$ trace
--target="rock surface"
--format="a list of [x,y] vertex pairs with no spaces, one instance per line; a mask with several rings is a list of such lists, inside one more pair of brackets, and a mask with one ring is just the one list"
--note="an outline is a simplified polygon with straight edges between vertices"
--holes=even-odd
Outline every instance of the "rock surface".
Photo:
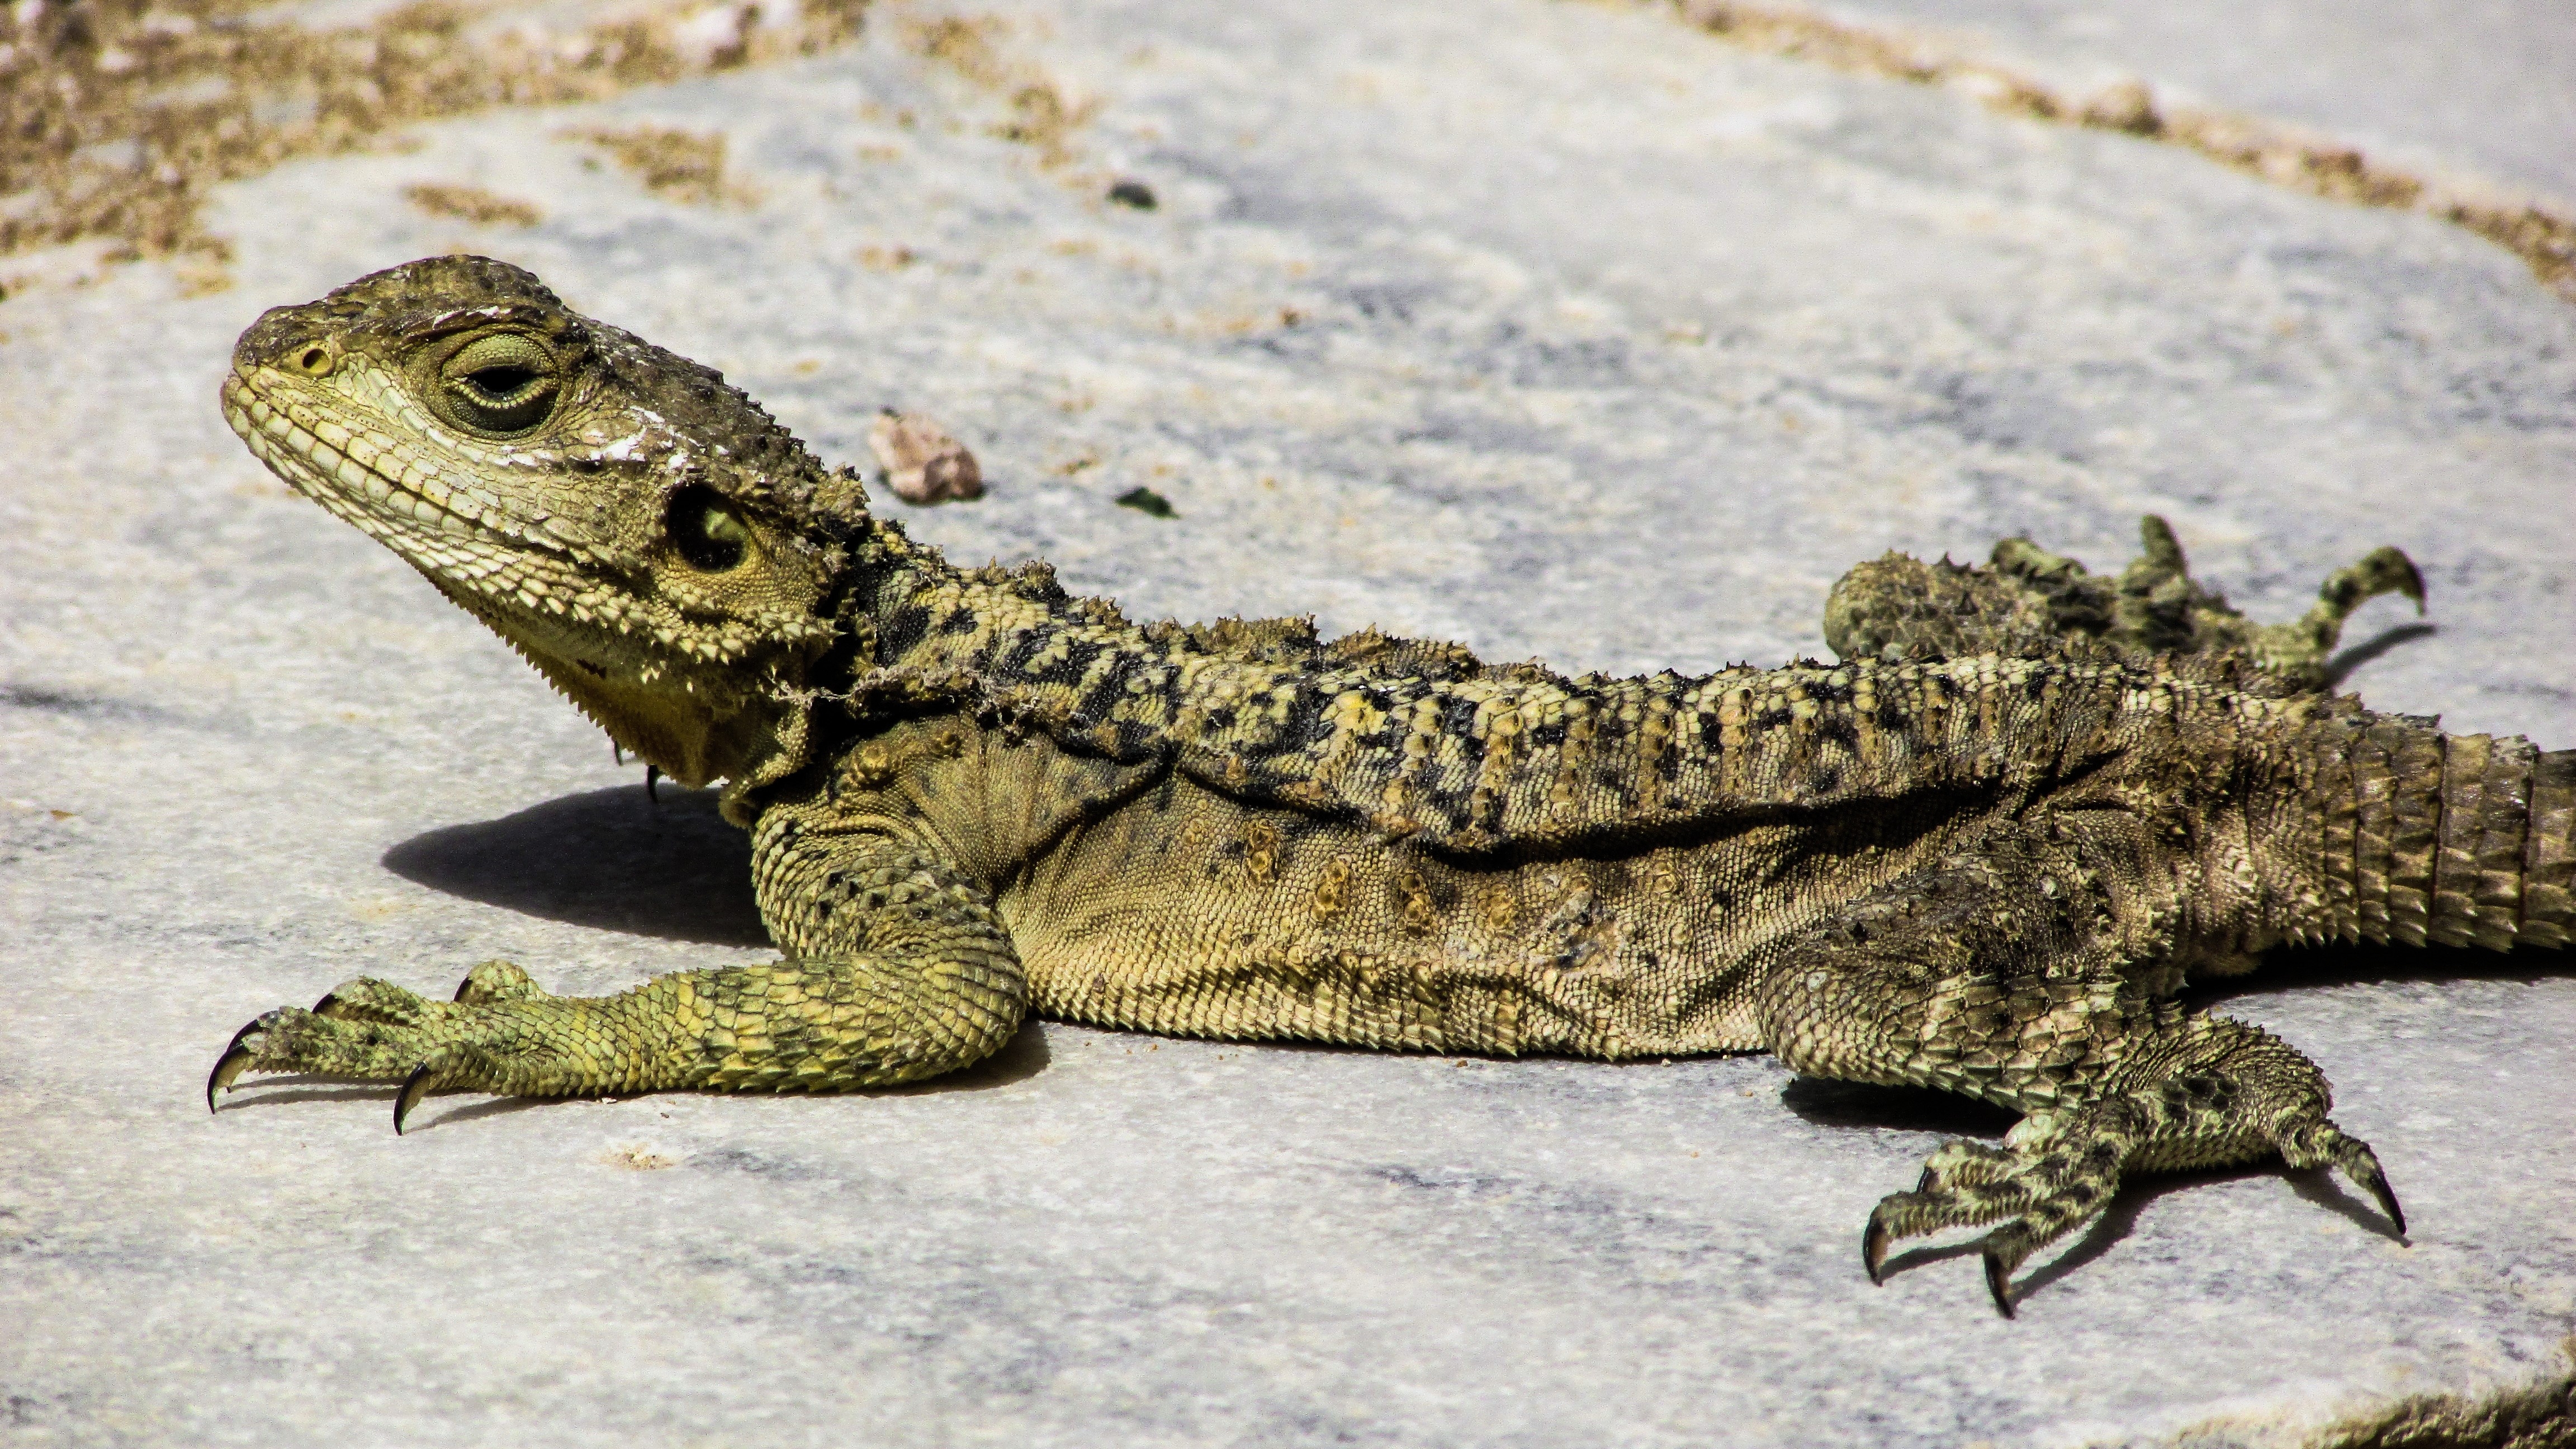
[[[723,368],[837,462],[861,463],[879,407],[935,415],[982,459],[990,495],[906,519],[968,561],[1039,554],[1142,615],[1309,611],[1587,668],[1695,668],[1812,653],[1829,580],[1883,548],[1972,556],[2017,530],[2106,566],[2129,556],[2139,511],[2168,513],[2203,571],[2264,617],[2288,617],[2331,566],[2394,542],[2425,567],[2434,630],[2361,648],[2350,682],[2376,705],[2576,745],[2576,316],[2508,256],[2437,222],[2293,197],[2166,147],[1994,117],[1963,98],[1742,55],[1655,14],[1526,0],[1256,7],[1010,0],[980,28],[888,6],[851,51],[575,109],[427,127],[409,152],[303,163],[217,193],[235,285],[194,297],[149,265],[0,303],[0,962],[11,1004],[0,1024],[0,1439],[35,1444],[316,1442],[1803,1444],[2273,1443],[2403,1394],[2528,1380],[2575,1327],[2576,984],[2564,959],[2325,951],[2276,961],[2225,1004],[2312,1053],[2390,1169],[2418,1232],[2402,1247],[2338,1186],[2265,1168],[2135,1187],[1998,1321],[1969,1262],[1917,1253],[1883,1290],[1860,1275],[1858,1225],[1944,1136],[2002,1124],[1938,1099],[1798,1083],[1767,1057],[1640,1065],[1477,1061],[1159,1040],[1045,1025],[961,1080],[864,1098],[433,1102],[395,1139],[385,1089],[309,1083],[254,1088],[208,1119],[199,1084],[237,1024],[365,971],[434,991],[497,954],[570,991],[763,952],[738,840],[692,795],[654,807],[595,731],[393,557],[270,482],[221,427],[212,396],[232,336],[258,312],[407,257],[462,246],[532,265],[576,305]],[[567,132],[721,132],[725,184],[675,201]],[[439,214],[403,199],[418,186],[469,186],[537,213]],[[2358,619],[2353,643],[2414,621],[2385,601]],[[1137,486],[1171,499],[1176,519],[1112,504]],[[1151,187],[1153,211],[1107,202],[1118,180]]]
[[2554,0],[2276,0],[2254,6],[2227,0],[1834,0],[1835,16],[1875,26],[1893,24],[1969,39],[2055,69],[2145,78],[2166,93],[2305,125],[2371,152],[2440,175],[2477,175],[2503,186],[2576,203],[2576,20],[2576,9]]

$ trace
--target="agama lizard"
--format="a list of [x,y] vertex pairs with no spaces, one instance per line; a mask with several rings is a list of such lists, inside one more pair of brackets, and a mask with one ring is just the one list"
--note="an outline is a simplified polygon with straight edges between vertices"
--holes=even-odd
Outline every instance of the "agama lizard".
[[452,256],[403,265],[263,317],[241,337],[221,398],[232,427],[277,476],[389,547],[506,640],[626,749],[690,786],[723,781],[722,813],[752,835],[755,892],[781,960],[668,974],[607,998],[553,996],[506,961],[474,967],[449,1003],[368,977],[245,1026],[209,1077],[209,1105],[246,1070],[398,1081],[394,1125],[439,1087],[542,1096],[682,1088],[827,1091],[920,1080],[995,1052],[1027,1015],[1190,1036],[1611,1059],[1766,1050],[1812,1076],[1943,1088],[2024,1114],[2000,1145],[1954,1141],[1868,1216],[1863,1261],[1875,1280],[1895,1239],[1976,1224],[1997,1307],[2027,1255],[2101,1212],[2125,1173],[2263,1159],[2340,1169],[2404,1224],[2373,1150],[2335,1125],[2321,1071],[2284,1041],[2175,999],[2187,979],[2248,971],[2267,947],[2330,941],[2564,945],[2576,872],[2576,752],[2440,729],[2324,692],[2323,662],[2361,599],[2422,588],[2405,556],[2387,548],[2336,574],[2298,624],[2256,627],[2192,580],[2170,532],[2150,518],[2144,559],[2109,578],[2014,539],[1977,569],[1890,556],[1847,575],[1828,604],[1827,635],[1845,662],[1640,678],[1574,677],[1370,631],[1325,642],[1305,620],[1131,624],[1109,600],[1068,595],[1045,564],[961,570],[871,510],[857,475],[829,469],[719,374],[568,309],[529,273],[491,260]]

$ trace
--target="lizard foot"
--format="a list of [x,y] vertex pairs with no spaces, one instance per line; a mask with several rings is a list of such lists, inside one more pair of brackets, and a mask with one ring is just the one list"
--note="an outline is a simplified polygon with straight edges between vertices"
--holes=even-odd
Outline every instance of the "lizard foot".
[[2266,1136],[2291,1168],[2336,1167],[2372,1197],[2402,1238],[2404,1215],[2371,1148],[2320,1117],[2273,1132],[2249,1135],[2222,1124],[2216,1101],[2194,1103],[2198,1112],[2177,1112],[2182,1096],[2215,1097],[2206,1083],[2185,1082],[2168,1091],[2100,1101],[2062,1113],[2034,1113],[2015,1126],[2000,1147],[1967,1141],[1949,1143],[1931,1155],[1914,1190],[1888,1195],[1872,1211],[1863,1238],[1864,1266],[1874,1284],[1883,1281],[1885,1260],[1895,1241],[1951,1228],[2002,1222],[1978,1242],[1990,1294],[2000,1314],[2014,1316],[2013,1275],[2032,1254],[2097,1215],[2110,1202],[2127,1169],[2212,1165],[2257,1155]]
[[1988,1286],[1999,1313],[2012,1317],[2011,1276],[2033,1252],[2099,1212],[2117,1190],[2123,1167],[2140,1137],[2122,1103],[2102,1103],[2067,1114],[2035,1113],[2016,1125],[2001,1147],[1953,1141],[1931,1155],[1915,1190],[1888,1195],[1872,1211],[1863,1239],[1864,1265],[1873,1283],[1882,1281],[1885,1258],[1894,1241],[1950,1228],[2004,1222],[1979,1241]]
[[505,1091],[531,1074],[511,1060],[522,1053],[543,1056],[547,1048],[527,1038],[529,1008],[541,1002],[561,1002],[539,989],[523,969],[503,960],[477,965],[461,983],[452,1002],[434,1002],[404,987],[374,978],[358,978],[331,989],[311,1009],[281,1008],[263,1014],[238,1031],[207,1078],[207,1099],[210,1111],[241,1076],[250,1073],[306,1073],[364,1080],[401,1080],[394,1111],[397,1133],[420,1098],[443,1085],[476,1086]]

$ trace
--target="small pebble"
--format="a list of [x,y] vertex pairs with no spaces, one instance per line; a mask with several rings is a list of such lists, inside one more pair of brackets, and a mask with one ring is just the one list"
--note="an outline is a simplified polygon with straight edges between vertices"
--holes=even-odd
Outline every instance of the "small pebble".
[[905,502],[920,505],[978,498],[985,492],[978,464],[967,448],[932,420],[885,408],[872,425],[867,440],[882,470],[882,480]]
[[1169,519],[1177,518],[1178,514],[1168,500],[1150,488],[1138,486],[1120,495],[1114,500],[1119,506],[1132,508],[1158,518]]
[[1117,182],[1108,191],[1107,198],[1110,202],[1141,210],[1154,210],[1158,204],[1155,193],[1144,183],[1130,179]]

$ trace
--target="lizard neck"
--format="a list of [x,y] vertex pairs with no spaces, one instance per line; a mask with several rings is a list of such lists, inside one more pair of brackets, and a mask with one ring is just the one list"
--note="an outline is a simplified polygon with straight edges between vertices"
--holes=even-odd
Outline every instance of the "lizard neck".
[[1021,663],[1072,627],[1082,628],[1085,650],[1093,657],[1122,648],[1150,654],[1149,643],[1109,599],[1069,595],[1058,583],[1052,567],[1039,560],[1010,570],[996,564],[970,570],[953,567],[934,547],[911,540],[892,522],[876,523],[860,569],[863,606],[843,608],[843,630],[865,636],[851,653],[852,683],[898,678],[952,688],[990,686],[1003,660]]

